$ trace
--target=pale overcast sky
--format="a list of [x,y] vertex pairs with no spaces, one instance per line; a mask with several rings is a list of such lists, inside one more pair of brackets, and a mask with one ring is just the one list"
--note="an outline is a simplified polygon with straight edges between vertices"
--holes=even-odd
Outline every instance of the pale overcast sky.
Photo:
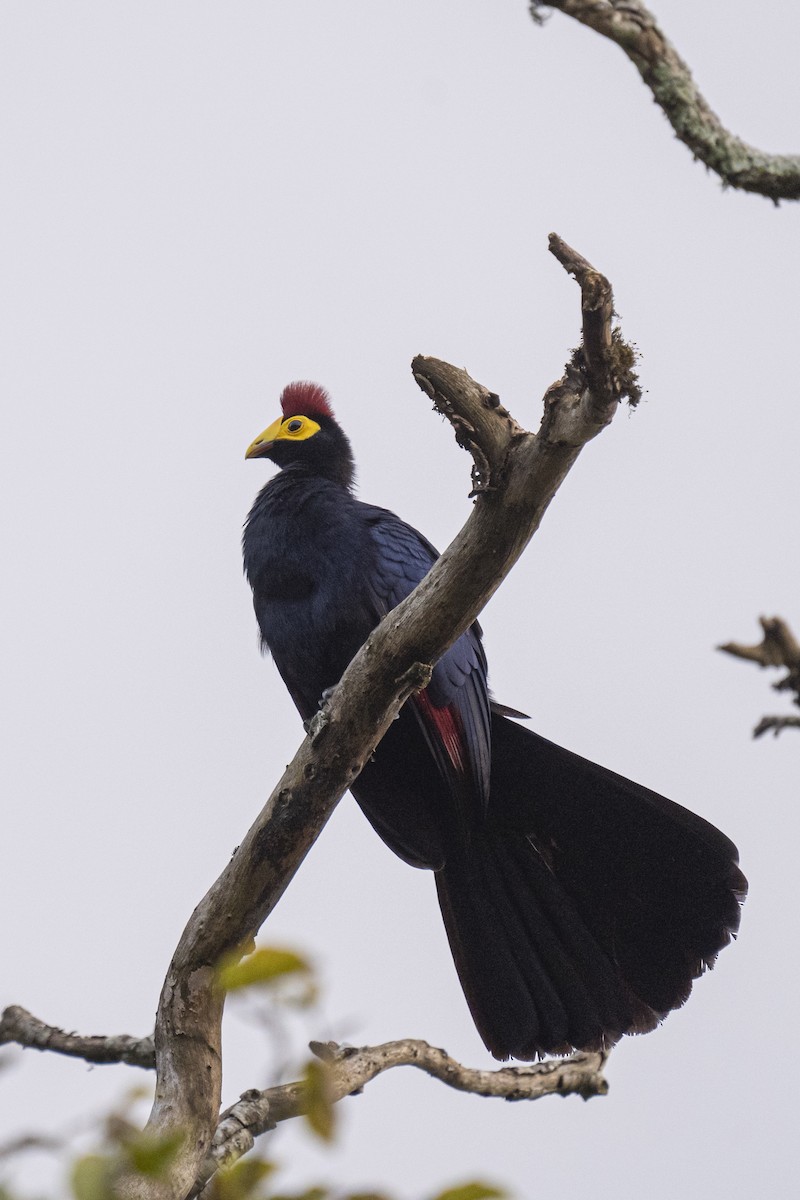
[[[469,462],[409,375],[411,355],[428,352],[466,367],[531,427],[579,332],[578,290],[545,249],[553,228],[611,277],[625,333],[639,345],[645,400],[584,451],[527,554],[483,616],[495,694],[530,713],[540,732],[701,812],[736,840],[751,888],[739,940],[660,1030],[614,1051],[608,1099],[512,1105],[459,1095],[415,1072],[392,1072],[340,1106],[341,1134],[333,1152],[319,1150],[302,1130],[284,1128],[263,1148],[287,1164],[286,1187],[327,1179],[419,1200],[449,1182],[478,1175],[508,1184],[516,1197],[593,1195],[597,1200],[794,1198],[797,1089],[793,1035],[800,1006],[797,788],[800,736],[752,742],[749,731],[763,712],[790,710],[764,674],[713,652],[723,639],[757,640],[757,614],[784,614],[799,632],[797,335],[800,208],[724,191],[674,137],[622,52],[559,15],[536,29],[522,0],[327,1],[5,0],[0,11],[2,182],[2,721],[4,794],[0,1003],[21,1003],[46,1020],[84,1033],[149,1032],[169,955],[192,908],[224,865],[302,737],[297,717],[270,661],[262,660],[238,549],[242,520],[270,465],[242,460],[247,443],[276,416],[280,387],[298,376],[325,383],[356,448],[361,497],[395,509],[442,547],[468,515]],[[362,1043],[419,1035],[473,1065],[489,1065],[455,980],[429,875],[406,868],[376,838],[348,796],[261,935],[308,951],[324,982],[323,1010],[306,1035]],[[776,152],[798,150],[800,10],[787,3],[657,1],[657,12],[717,111],[744,139]],[[106,1107],[143,1073],[12,1051],[0,1079],[0,1139],[32,1129],[56,1131]],[[226,1021],[224,1101],[270,1082],[271,1044],[234,1011]],[[12,1177],[23,1191],[63,1195],[45,1156],[18,1159]]]

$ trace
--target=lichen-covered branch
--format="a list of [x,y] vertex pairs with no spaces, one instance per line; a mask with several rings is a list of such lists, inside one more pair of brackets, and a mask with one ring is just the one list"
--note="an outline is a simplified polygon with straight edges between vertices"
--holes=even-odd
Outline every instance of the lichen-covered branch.
[[719,175],[724,185],[760,194],[775,201],[800,199],[800,156],[767,154],[747,144],[724,127],[695,84],[689,68],[659,27],[655,17],[639,0],[548,0],[547,4],[532,0],[531,11],[535,19],[541,19],[542,9],[556,9],[617,44],[632,61],[680,140],[708,167]]
[[[772,685],[775,691],[788,691],[793,693],[793,702],[800,707],[800,644],[785,621],[779,617],[768,618],[759,617],[763,632],[762,642],[753,645],[732,642],[720,645],[718,649],[735,657],[752,662],[761,667],[786,667],[788,674]],[[753,736],[757,738],[770,731],[776,736],[785,728],[800,728],[800,717],[789,715],[785,716],[764,716],[754,729]]]
[[[602,1071],[608,1055],[577,1053],[565,1059],[518,1067],[507,1067],[495,1070],[476,1070],[463,1066],[442,1050],[416,1039],[404,1039],[372,1047],[358,1048],[312,1043],[312,1049],[327,1065],[329,1098],[333,1104],[359,1092],[373,1079],[384,1071],[403,1066],[418,1068],[456,1090],[513,1101],[535,1100],[547,1095],[578,1095],[585,1099],[606,1094],[609,1086]],[[297,1082],[274,1087],[263,1091],[249,1090],[221,1116],[209,1154],[187,1199],[199,1196],[207,1182],[220,1167],[229,1166],[252,1148],[256,1138],[283,1121],[300,1116],[304,1113],[303,1083]]]

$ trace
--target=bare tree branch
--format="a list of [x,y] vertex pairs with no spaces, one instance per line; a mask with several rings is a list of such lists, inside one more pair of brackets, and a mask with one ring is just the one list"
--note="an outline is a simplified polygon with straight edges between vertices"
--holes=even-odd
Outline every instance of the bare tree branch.
[[[774,666],[784,666],[792,670],[800,669],[800,645],[785,621],[779,617],[768,618],[760,616],[759,620],[764,634],[761,642],[755,645],[748,645],[732,642],[717,647],[722,651],[737,657],[755,662],[761,667]],[[780,688],[787,686],[785,680]]]
[[412,361],[412,370],[416,383],[432,400],[436,410],[448,419],[453,427],[458,444],[473,456],[473,497],[493,488],[493,478],[501,475],[513,438],[526,436],[526,432],[502,405],[498,396],[475,382],[462,371],[443,362],[418,356]]
[[[607,1094],[608,1084],[603,1074],[608,1053],[577,1053],[567,1058],[538,1064],[489,1070],[469,1069],[423,1040],[407,1038],[371,1047],[354,1048],[333,1043],[311,1043],[311,1050],[326,1063],[331,1104],[360,1092],[377,1075],[399,1066],[414,1066],[456,1090],[487,1097],[498,1097],[508,1100],[534,1100],[546,1095],[581,1095],[584,1099]],[[219,1167],[228,1167],[253,1148],[255,1139],[279,1123],[304,1115],[304,1083],[300,1081],[262,1090],[250,1089],[220,1115],[209,1153],[186,1200],[199,1195]],[[0,1019],[0,1044],[13,1042],[24,1047],[57,1052],[95,1064],[125,1064],[150,1069],[155,1068],[155,1054],[152,1037],[137,1039],[127,1036],[81,1036],[44,1023],[19,1005],[7,1008]],[[62,1139],[22,1136],[0,1147],[0,1158],[9,1157],[29,1148],[62,1149]]]
[[800,717],[796,716],[764,716],[753,730],[753,737],[758,738],[764,734],[771,731],[777,737],[782,730],[788,728],[800,728]]
[[775,201],[800,199],[800,155],[769,155],[749,145],[725,129],[698,89],[686,64],[659,28],[655,16],[638,0],[548,0],[547,4],[532,0],[531,13],[540,22],[543,9],[556,9],[616,43],[631,59],[679,138],[704,164],[719,175],[724,185],[760,194]]
[[[608,1093],[608,1084],[602,1072],[608,1055],[577,1053],[566,1059],[532,1065],[487,1071],[464,1067],[445,1052],[421,1040],[404,1039],[372,1047],[357,1048],[312,1043],[312,1050],[328,1064],[330,1097],[333,1104],[356,1093],[382,1072],[401,1066],[417,1067],[454,1089],[486,1097],[497,1097],[512,1101],[535,1100],[547,1095],[579,1095],[585,1099]],[[304,1090],[301,1081],[258,1091],[248,1091],[222,1115],[212,1142],[211,1150],[187,1199],[198,1196],[219,1167],[229,1166],[252,1148],[256,1138],[282,1121],[304,1114]]]
[[[38,1152],[42,1151],[60,1154],[64,1148],[64,1144],[61,1138],[42,1134],[22,1134],[0,1144],[0,1161],[11,1159],[30,1151]],[[4,1193],[0,1191],[0,1197]]]
[[[574,353],[563,378],[547,390],[540,432],[534,436],[515,423],[496,395],[454,367],[420,355],[411,364],[416,380],[453,423],[458,440],[473,453],[476,502],[468,522],[415,591],[387,616],[356,655],[322,711],[311,721],[309,734],[224,871],[192,914],[176,949],[163,986],[155,1027],[156,1094],[147,1130],[158,1138],[181,1133],[184,1145],[167,1178],[157,1181],[130,1174],[116,1185],[123,1200],[180,1200],[188,1194],[211,1149],[219,1115],[221,1086],[221,1025],[224,997],[216,981],[216,967],[223,954],[245,950],[281,896],[345,790],[357,776],[406,699],[429,681],[431,666],[470,625],[512,567],[539,526],[547,506],[585,444],[609,423],[623,397],[635,402],[640,392],[632,368],[634,353],[611,328],[613,301],[609,281],[557,236],[551,235],[550,250],[581,285],[585,345]],[[63,1052],[110,1054],[109,1039],[80,1039],[40,1024],[40,1041],[29,1022],[31,1037]],[[124,1042],[128,1055],[146,1043]]]
[[[787,675],[771,686],[775,691],[793,691],[793,702],[800,707],[800,644],[785,621],[778,617],[769,618],[759,617],[764,635],[761,642],[755,645],[748,645],[732,642],[720,645],[718,649],[735,657],[756,663],[760,667],[785,667],[789,671]],[[784,728],[800,728],[800,716],[764,716],[752,732],[756,739],[771,730],[776,737]]]
[[152,1036],[138,1039],[125,1035],[101,1036],[82,1036],[45,1023],[20,1006],[11,1006],[5,1009],[0,1020],[0,1044],[15,1043],[21,1046],[43,1051],[47,1050],[73,1057],[77,1057],[94,1064],[112,1064],[119,1063],[151,1069],[155,1066],[155,1050]]

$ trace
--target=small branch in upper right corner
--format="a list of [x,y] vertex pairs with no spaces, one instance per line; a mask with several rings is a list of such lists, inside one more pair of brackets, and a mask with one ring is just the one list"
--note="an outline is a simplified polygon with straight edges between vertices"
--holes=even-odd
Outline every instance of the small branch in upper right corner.
[[656,19],[641,0],[628,0],[624,3],[599,3],[595,0],[549,0],[546,6],[538,0],[530,0],[531,15],[537,24],[543,24],[544,8],[555,9],[618,45],[635,66],[678,137],[698,160],[717,173],[723,185],[765,196],[777,204],[782,200],[800,200],[800,155],[769,154],[749,145],[724,127],[699,90],[688,66],[660,28]]
[[800,728],[800,716],[793,716],[766,716],[761,719],[753,731],[753,738],[756,739],[768,732],[772,732],[775,737],[783,730],[787,728]]
[[[785,667],[788,674],[772,685],[775,690],[793,692],[793,703],[800,706],[800,644],[785,621],[779,617],[768,618],[760,616],[759,621],[763,631],[763,637],[760,643],[751,645],[731,642],[718,646],[719,650],[737,658],[752,662],[761,667]],[[769,731],[776,736],[785,728],[800,728],[800,716],[764,716],[752,732],[756,739]]]

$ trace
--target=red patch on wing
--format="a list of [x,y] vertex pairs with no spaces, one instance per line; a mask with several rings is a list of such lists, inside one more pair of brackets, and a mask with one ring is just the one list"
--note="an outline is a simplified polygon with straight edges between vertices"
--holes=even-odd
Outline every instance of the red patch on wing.
[[426,723],[434,728],[455,770],[462,776],[465,772],[463,737],[463,728],[459,713],[453,706],[438,708],[433,705],[426,690],[417,693],[413,698],[422,712]]
[[312,382],[298,381],[289,384],[284,388],[280,398],[281,408],[285,417],[303,415],[311,417],[318,416],[334,417],[333,411],[331,407],[329,395],[322,386]]

